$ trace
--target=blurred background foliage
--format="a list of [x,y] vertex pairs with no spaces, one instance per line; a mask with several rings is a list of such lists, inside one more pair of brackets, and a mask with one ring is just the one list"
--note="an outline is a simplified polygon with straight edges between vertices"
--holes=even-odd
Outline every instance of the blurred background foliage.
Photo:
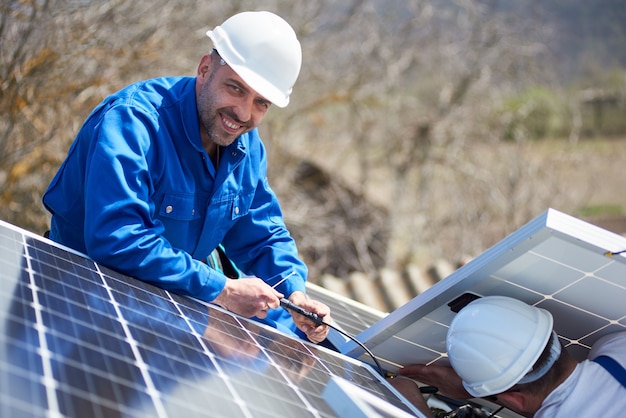
[[200,57],[212,47],[203,33],[238,11],[263,9],[278,12],[295,27],[304,48],[303,68],[289,108],[271,110],[261,130],[270,154],[270,178],[282,202],[287,222],[314,277],[326,272],[340,277],[354,271],[370,272],[385,267],[402,270],[407,264],[442,258],[455,262],[478,254],[550,206],[580,216],[625,216],[626,194],[619,175],[626,157],[626,11],[621,0],[565,0],[517,2],[513,0],[322,0],[318,1],[146,0],[4,0],[0,6],[0,219],[41,234],[48,227],[48,216],[41,204],[41,195],[61,163],[82,121],[102,98],[133,81],[164,75],[194,75]]

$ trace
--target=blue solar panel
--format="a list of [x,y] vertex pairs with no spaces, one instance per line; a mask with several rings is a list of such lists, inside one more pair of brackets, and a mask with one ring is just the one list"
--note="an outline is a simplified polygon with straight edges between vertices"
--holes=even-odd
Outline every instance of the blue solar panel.
[[174,417],[262,417],[266,416],[331,417],[338,416],[322,395],[332,377],[338,377],[405,412],[418,415],[370,366],[323,347],[290,337],[264,325],[234,315],[215,306],[177,295],[117,273],[65,248],[8,224],[0,223],[0,416],[5,417]]

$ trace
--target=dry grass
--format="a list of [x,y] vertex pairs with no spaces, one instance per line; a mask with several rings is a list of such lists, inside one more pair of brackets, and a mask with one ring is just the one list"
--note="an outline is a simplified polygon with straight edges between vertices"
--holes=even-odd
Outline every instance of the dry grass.
[[544,141],[533,144],[533,154],[539,160],[552,167],[554,174],[558,179],[564,189],[585,190],[587,195],[585,205],[577,209],[577,213],[572,213],[579,216],[596,217],[626,215],[626,182],[624,176],[626,165],[626,137],[609,139],[591,139],[572,144],[562,141]]

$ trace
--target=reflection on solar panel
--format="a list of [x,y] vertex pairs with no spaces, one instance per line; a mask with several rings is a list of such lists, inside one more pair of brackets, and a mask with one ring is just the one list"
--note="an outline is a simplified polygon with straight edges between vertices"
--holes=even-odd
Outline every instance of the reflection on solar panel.
[[419,416],[419,412],[409,406],[369,366],[330,350],[289,337],[263,325],[233,315],[217,307],[179,296],[119,274],[73,252],[0,221],[0,417],[113,417],[117,416],[132,417],[257,417],[294,416],[331,417],[337,415],[324,399],[323,392],[333,377],[338,377],[406,412]]
[[[622,255],[610,255],[626,249],[626,238],[602,229],[554,210],[550,209],[429,289],[358,335],[358,339],[368,347],[388,370],[396,370],[399,366],[413,363],[448,364],[445,346],[447,329],[457,309],[474,296],[501,295],[513,297],[547,310],[553,314],[557,333],[568,349],[578,359],[584,359],[591,345],[602,336],[612,332],[626,330],[626,257]],[[361,348],[348,341],[339,351],[368,361]]]

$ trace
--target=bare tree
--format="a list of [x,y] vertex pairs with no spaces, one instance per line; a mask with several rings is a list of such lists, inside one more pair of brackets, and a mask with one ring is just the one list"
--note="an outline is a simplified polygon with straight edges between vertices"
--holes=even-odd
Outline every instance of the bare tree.
[[211,47],[203,32],[237,12],[249,8],[271,10],[283,15],[297,30],[304,52],[303,68],[289,108],[270,111],[261,129],[270,152],[270,177],[283,204],[286,217],[314,274],[323,272],[341,274],[354,270],[371,271],[384,266],[399,268],[410,261],[442,256],[454,258],[477,253],[510,230],[555,201],[556,180],[543,179],[541,191],[531,185],[544,169],[525,160],[525,136],[500,147],[509,122],[507,113],[496,113],[506,96],[546,74],[535,59],[544,53],[541,28],[513,14],[500,12],[499,0],[442,2],[414,0],[363,0],[298,2],[283,0],[244,1],[156,0],[35,0],[4,2],[0,7],[0,73],[1,77],[0,126],[0,218],[36,231],[46,229],[48,218],[40,203],[41,195],[57,169],[83,119],[103,97],[133,81],[163,75],[193,75],[201,55]]

